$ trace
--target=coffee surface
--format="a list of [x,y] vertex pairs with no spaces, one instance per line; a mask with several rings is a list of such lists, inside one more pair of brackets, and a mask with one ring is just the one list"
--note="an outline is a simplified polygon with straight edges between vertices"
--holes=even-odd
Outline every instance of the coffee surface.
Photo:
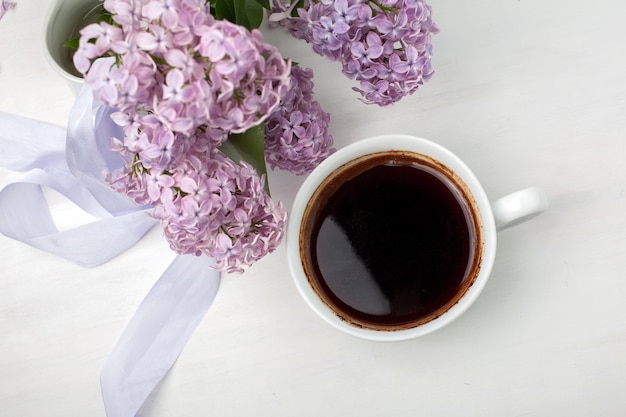
[[359,173],[349,172],[334,181],[339,184],[323,201],[311,224],[310,260],[318,291],[330,306],[352,322],[378,326],[401,326],[434,314],[457,297],[471,263],[473,242],[472,225],[467,208],[458,200],[463,198],[440,178],[439,174],[414,163],[398,163],[397,159],[370,167]]

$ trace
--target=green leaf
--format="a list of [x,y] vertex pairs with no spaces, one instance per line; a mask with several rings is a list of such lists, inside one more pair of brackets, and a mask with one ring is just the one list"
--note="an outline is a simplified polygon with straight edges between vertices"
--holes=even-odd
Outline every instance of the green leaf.
[[215,11],[215,17],[220,20],[227,20],[236,23],[235,9],[234,7],[233,0],[216,0],[213,2]]
[[233,0],[235,4],[236,15],[238,21],[235,23],[241,24],[251,30],[255,28],[259,28],[263,20],[264,10],[262,6],[255,0]]
[[64,43],[63,46],[64,47],[70,48],[76,50],[78,49],[79,45],[80,36],[77,36]]
[[269,7],[269,0],[214,0],[212,3],[216,18],[220,20],[227,20],[233,23],[243,26],[250,30],[260,27],[263,19],[264,11],[263,1]]
[[271,10],[271,8],[269,0],[256,0],[264,9]]
[[[235,162],[240,163],[242,160],[252,165],[260,176],[267,173],[267,169],[265,161],[264,147],[265,143],[265,127],[263,123],[251,128],[240,134],[231,134],[226,142],[220,146],[220,150]],[[269,184],[266,177],[265,187],[269,195]]]

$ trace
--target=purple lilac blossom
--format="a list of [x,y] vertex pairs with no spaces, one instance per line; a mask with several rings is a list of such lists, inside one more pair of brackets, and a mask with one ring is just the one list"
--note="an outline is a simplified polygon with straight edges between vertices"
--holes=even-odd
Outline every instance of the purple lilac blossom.
[[431,62],[432,51],[431,38],[438,30],[431,17],[431,7],[421,0],[306,0],[294,10],[289,0],[274,7],[275,17],[270,19],[286,27],[293,36],[310,44],[315,52],[333,61],[341,61],[344,75],[359,82],[359,87],[352,88],[362,95],[362,101],[386,106],[394,103],[417,90],[419,86],[430,79],[433,73]]
[[[192,0],[145,0],[129,3],[125,0],[107,0],[104,4],[112,12],[119,11],[112,17],[120,26],[101,23],[89,25],[82,29],[78,49],[74,56],[75,67],[86,76],[86,81],[93,89],[97,99],[124,112],[133,111],[139,107],[148,108],[170,129],[187,135],[203,125],[233,133],[241,133],[263,122],[276,106],[288,87],[289,65],[272,45],[265,43],[259,30],[249,31],[241,26],[225,21],[217,21],[210,15],[208,3]],[[109,59],[95,59],[111,54]]]
[[156,184],[154,193],[160,200],[161,204],[156,205],[153,216],[161,221],[165,236],[173,250],[180,254],[208,255],[216,260],[217,267],[232,272],[242,272],[245,268],[275,249],[282,238],[287,215],[280,203],[275,203],[268,195],[264,187],[265,176],[260,177],[252,167],[244,162],[239,166],[215,148],[209,156],[210,164],[203,163],[204,152],[197,157],[192,156],[168,175],[164,185],[159,184],[160,178],[153,179]]
[[123,130],[124,138],[113,138],[113,148],[125,162],[124,170],[108,174],[107,179],[113,188],[129,196],[139,205],[153,205],[152,216],[160,220],[165,236],[173,250],[181,254],[207,255],[215,258],[218,268],[231,272],[239,272],[276,248],[282,239],[286,213],[281,204],[273,202],[264,188],[265,176],[260,177],[252,167],[244,162],[238,165],[217,150],[230,133],[238,133],[260,124],[279,106],[280,98],[287,94],[290,86],[290,63],[282,58],[275,47],[265,43],[260,32],[215,19],[211,16],[209,3],[203,0],[104,0],[104,8],[113,14],[113,24],[102,23],[89,25],[82,30],[78,49],[74,56],[74,63],[94,92],[95,98],[118,110],[111,117]]
[[334,151],[332,137],[328,130],[330,115],[323,110],[319,102],[313,99],[313,71],[309,69],[303,69],[298,65],[292,65],[291,74],[292,87],[282,98],[281,102],[277,109],[269,118],[265,126],[266,133],[265,144],[266,159],[272,168],[278,168],[286,170],[298,175],[308,174],[321,162]]
[[16,6],[16,3],[11,1],[5,0],[0,0],[0,20],[4,16],[6,12],[12,9]]

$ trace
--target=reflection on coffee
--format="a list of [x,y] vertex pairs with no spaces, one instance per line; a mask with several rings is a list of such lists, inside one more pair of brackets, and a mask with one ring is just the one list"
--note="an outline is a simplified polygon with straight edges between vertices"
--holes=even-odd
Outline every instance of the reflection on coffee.
[[303,265],[311,284],[325,303],[344,319],[358,326],[392,330],[414,327],[436,318],[457,302],[471,284],[477,272],[481,252],[480,233],[475,207],[462,182],[444,167],[427,157],[408,152],[392,151],[365,156],[341,167],[321,184],[310,201],[304,216],[300,236]]

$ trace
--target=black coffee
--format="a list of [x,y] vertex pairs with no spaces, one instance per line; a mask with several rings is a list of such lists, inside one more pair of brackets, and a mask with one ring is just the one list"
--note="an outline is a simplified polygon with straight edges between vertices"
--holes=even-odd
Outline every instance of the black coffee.
[[416,154],[388,152],[367,156],[364,160],[343,169],[319,189],[304,219],[304,264],[313,285],[324,301],[341,317],[358,325],[376,328],[399,328],[412,327],[437,317],[457,301],[471,283],[468,278],[475,267],[477,230],[472,209],[463,196],[463,192],[450,180],[442,180],[446,174],[434,162],[427,159],[416,160]]

